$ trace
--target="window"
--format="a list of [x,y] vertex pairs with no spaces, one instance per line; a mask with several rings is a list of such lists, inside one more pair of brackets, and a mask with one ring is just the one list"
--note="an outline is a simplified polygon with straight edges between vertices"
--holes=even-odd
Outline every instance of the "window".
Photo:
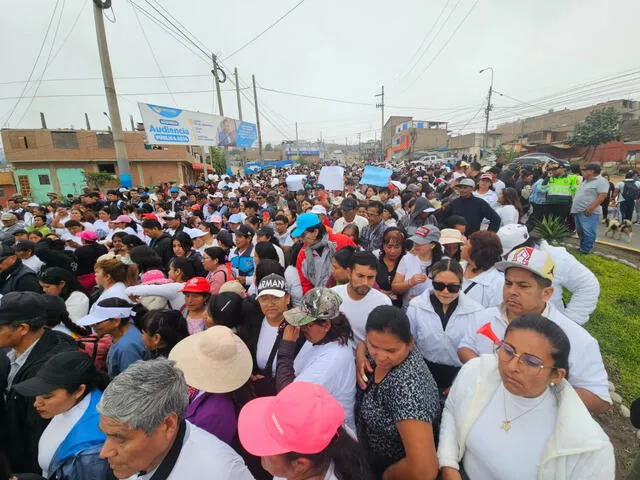
[[98,148],[106,148],[113,149],[114,147],[113,137],[112,133],[108,132],[100,132],[96,133]]
[[50,185],[50,179],[49,175],[38,175],[38,177],[40,185]]
[[28,136],[26,135],[22,136],[16,135],[11,137],[10,142],[12,148],[18,150],[16,149],[21,149],[36,148],[35,136],[30,135]]
[[2,188],[0,188],[0,197],[4,197],[5,195],[5,190]]
[[98,164],[98,171],[101,172],[115,174],[115,164]]
[[20,188],[20,192],[21,192],[23,196],[30,197],[31,195],[31,191],[29,177],[26,175],[18,175],[18,183]]
[[76,132],[65,132],[58,131],[54,132],[51,132],[52,138],[52,144],[54,148],[69,149],[77,149],[78,145]]

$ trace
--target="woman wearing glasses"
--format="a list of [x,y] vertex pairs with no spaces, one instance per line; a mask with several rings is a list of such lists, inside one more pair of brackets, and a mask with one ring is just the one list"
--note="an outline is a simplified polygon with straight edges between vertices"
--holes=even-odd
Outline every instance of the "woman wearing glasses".
[[443,480],[478,479],[552,479],[556,480],[585,479],[613,479],[615,467],[613,448],[607,436],[591,416],[581,400],[566,379],[569,375],[568,362],[570,343],[562,329],[541,315],[529,314],[515,318],[507,328],[504,340],[496,345],[496,355],[483,355],[467,363],[461,371],[453,385],[446,402],[441,425],[438,455]]
[[431,269],[432,288],[410,302],[407,312],[417,348],[425,360],[439,388],[444,390],[450,387],[462,364],[458,358],[457,351],[460,342],[470,327],[474,330],[481,325],[483,306],[461,293],[461,287],[463,279],[463,270],[459,263],[451,259],[438,261]]

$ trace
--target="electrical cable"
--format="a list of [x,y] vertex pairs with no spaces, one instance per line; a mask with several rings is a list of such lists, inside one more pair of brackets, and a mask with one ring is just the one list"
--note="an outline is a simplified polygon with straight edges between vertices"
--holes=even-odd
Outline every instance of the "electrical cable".
[[283,20],[307,0],[301,0],[291,8],[275,21],[257,35],[222,59],[225,61],[241,51],[252,43],[259,39],[263,35]]
[[28,78],[21,93],[16,102],[10,110],[8,114],[2,124],[5,127],[16,109],[27,89],[34,73],[43,50],[46,43],[47,38],[52,25],[60,0],[56,0],[56,3],[42,42],[40,47],[35,61]]

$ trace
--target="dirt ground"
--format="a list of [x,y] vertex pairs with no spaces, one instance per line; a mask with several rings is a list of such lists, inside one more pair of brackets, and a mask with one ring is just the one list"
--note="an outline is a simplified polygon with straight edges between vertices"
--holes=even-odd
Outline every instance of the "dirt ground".
[[631,425],[629,419],[624,418],[614,407],[607,412],[595,418],[609,437],[614,447],[616,459],[616,479],[621,480],[626,480],[632,464],[636,457],[640,452],[640,442],[637,437],[634,429]]

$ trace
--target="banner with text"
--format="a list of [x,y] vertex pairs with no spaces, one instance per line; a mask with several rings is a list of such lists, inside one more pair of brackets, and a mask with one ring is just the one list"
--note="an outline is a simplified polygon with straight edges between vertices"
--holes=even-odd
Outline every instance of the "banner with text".
[[152,144],[185,145],[192,145],[251,148],[257,137],[257,128],[255,124],[239,121],[232,118],[156,105],[143,103],[138,103],[147,137],[147,143]]

